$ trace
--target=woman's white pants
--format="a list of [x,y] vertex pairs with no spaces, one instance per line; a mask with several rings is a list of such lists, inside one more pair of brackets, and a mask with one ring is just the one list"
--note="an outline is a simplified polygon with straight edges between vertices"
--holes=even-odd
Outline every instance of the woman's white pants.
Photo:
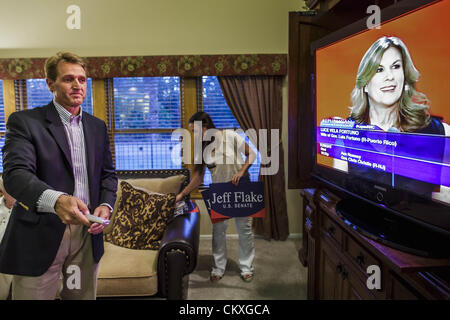
[[[252,274],[254,269],[253,266],[253,262],[255,254],[253,234],[251,228],[251,219],[248,217],[240,217],[238,218],[234,218],[238,235],[238,258],[241,275],[248,274]],[[212,274],[214,275],[223,276],[226,266],[227,260],[226,232],[230,218],[226,220],[213,224],[213,234],[212,239],[213,259]]]

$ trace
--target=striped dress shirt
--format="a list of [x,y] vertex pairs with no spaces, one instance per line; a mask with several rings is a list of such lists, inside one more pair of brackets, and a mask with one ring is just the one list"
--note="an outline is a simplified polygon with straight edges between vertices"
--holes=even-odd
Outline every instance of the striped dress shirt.
[[[75,116],[73,115],[53,99],[53,103],[62,121],[71,152],[71,156],[75,185],[73,196],[79,198],[89,207],[89,184],[87,170],[87,161],[82,123],[82,111],[81,106],[79,115]],[[59,196],[65,193],[49,189],[46,189],[37,202],[37,212],[51,212],[56,213],[54,209],[55,204]]]

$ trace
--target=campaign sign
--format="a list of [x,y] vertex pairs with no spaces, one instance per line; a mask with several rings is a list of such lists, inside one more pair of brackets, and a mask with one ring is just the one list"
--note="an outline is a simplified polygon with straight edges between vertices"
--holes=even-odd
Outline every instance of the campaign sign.
[[214,183],[210,185],[210,189],[202,192],[203,197],[208,210],[210,210],[210,217],[213,224],[233,217],[265,217],[264,186],[263,182],[241,182],[236,186],[230,182],[227,183]]
[[205,202],[206,207],[212,223],[215,224],[215,223],[223,221],[229,219],[229,217],[221,218],[217,219],[213,219],[211,216],[211,206],[209,198],[209,190],[207,189],[200,192]]

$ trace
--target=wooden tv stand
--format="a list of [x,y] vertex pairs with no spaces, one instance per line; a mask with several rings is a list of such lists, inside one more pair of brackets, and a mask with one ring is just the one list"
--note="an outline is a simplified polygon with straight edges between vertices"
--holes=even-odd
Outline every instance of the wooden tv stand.
[[[303,247],[299,252],[299,257],[302,264],[308,267],[308,299],[439,299],[450,300],[450,259],[435,259],[416,256],[386,246],[365,237],[350,227],[336,214],[335,205],[340,200],[337,196],[325,189],[302,189],[301,194],[303,198]],[[369,289],[366,280],[374,274],[367,270],[369,266],[378,266],[380,271],[380,289],[373,288]]]

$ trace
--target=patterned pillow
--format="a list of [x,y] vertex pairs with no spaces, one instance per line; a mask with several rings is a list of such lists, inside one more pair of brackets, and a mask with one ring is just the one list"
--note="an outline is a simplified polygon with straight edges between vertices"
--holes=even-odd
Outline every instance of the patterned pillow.
[[175,204],[176,194],[164,194],[150,193],[135,187],[125,181],[120,182],[121,196],[117,213],[113,221],[112,231],[105,235],[105,240],[119,246],[134,249],[158,249],[159,245],[167,224],[173,218]]

